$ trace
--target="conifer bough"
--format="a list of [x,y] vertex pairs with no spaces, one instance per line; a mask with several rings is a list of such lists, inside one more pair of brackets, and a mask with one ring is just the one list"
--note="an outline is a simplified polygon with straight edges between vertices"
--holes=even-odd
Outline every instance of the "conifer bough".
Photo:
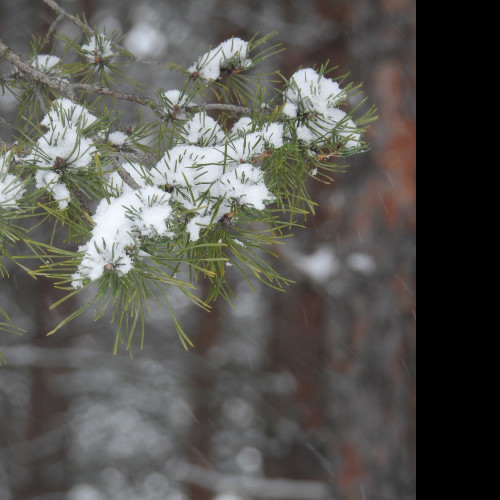
[[[332,162],[367,150],[363,135],[368,124],[375,119],[373,108],[356,118],[363,100],[357,98],[358,106],[348,109],[353,96],[360,96],[360,87],[346,82],[346,77],[328,78],[328,67],[300,69],[288,80],[277,71],[270,75],[259,75],[258,65],[281,49],[268,43],[273,35],[246,41],[233,37],[202,55],[186,69],[172,64],[160,65],[186,77],[182,89],[158,89],[153,98],[143,94],[143,85],[126,77],[130,64],[160,64],[142,60],[121,46],[115,34],[109,36],[89,27],[84,19],[72,16],[51,0],[44,0],[58,15],[45,37],[33,41],[30,55],[20,56],[0,40],[0,57],[11,64],[2,64],[1,97],[9,93],[17,99],[19,110],[16,124],[1,120],[5,134],[0,143],[0,279],[8,279],[6,261],[10,261],[35,278],[44,276],[69,293],[53,307],[90,286],[94,297],[63,320],[50,334],[93,306],[97,308],[96,320],[110,306],[117,329],[115,350],[121,341],[130,352],[133,333],[140,330],[141,346],[150,301],[167,304],[184,347],[191,345],[168,300],[173,286],[206,311],[219,295],[230,301],[234,296],[224,271],[231,265],[250,282],[255,278],[281,291],[290,282],[276,272],[264,256],[286,237],[302,217],[315,210],[307,189],[309,180],[328,183],[339,166]],[[82,35],[70,40],[55,32],[61,20],[68,19],[79,27]],[[0,330],[17,331],[5,310],[0,307]],[[201,279],[210,281],[208,297],[199,297],[195,288]],[[132,122],[129,111],[131,104],[138,108]]]

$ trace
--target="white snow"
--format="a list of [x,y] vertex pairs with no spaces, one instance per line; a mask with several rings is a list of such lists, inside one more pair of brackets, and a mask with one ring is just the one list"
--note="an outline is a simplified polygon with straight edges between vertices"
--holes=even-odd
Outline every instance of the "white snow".
[[[261,169],[249,164],[241,164],[222,176],[214,185],[212,189],[212,194],[219,198],[228,198],[237,200],[239,204],[253,205],[258,210],[264,210],[267,202],[272,201],[273,196],[268,190],[264,183]],[[227,205],[230,209],[231,204]]]
[[[174,188],[173,199],[189,210],[198,211],[189,222],[186,229],[192,241],[198,241],[202,230],[217,222],[226,214],[230,212],[235,203],[239,205],[249,205],[258,210],[264,210],[266,206],[273,201],[274,197],[265,184],[263,173],[259,166],[251,163],[258,163],[260,157],[270,149],[276,149],[283,146],[283,125],[275,123],[232,140],[225,136],[224,144],[202,147],[188,144],[176,146],[166,153],[151,174],[151,179],[156,186],[170,186]],[[215,121],[203,115],[197,115],[187,127],[191,139],[201,141],[206,136],[215,141],[223,143],[222,131]],[[209,134],[205,132],[202,119],[207,127]]]
[[111,47],[111,42],[101,35],[93,35],[88,41],[85,45],[81,46],[81,52],[85,55],[87,59],[93,63],[99,63],[104,59],[112,57],[114,54]]
[[50,73],[54,68],[56,66],[61,62],[61,58],[51,55],[41,54],[36,56],[32,64],[34,66],[38,69],[47,73]]
[[232,135],[238,134],[239,135],[246,134],[250,132],[252,132],[254,125],[253,127],[253,122],[251,118],[249,117],[243,117],[237,121],[234,125],[232,129]]
[[49,131],[39,139],[36,151],[29,157],[40,167],[54,168],[58,158],[64,159],[69,168],[78,168],[87,166],[93,161],[93,154],[97,151],[91,140],[81,135],[81,132],[74,128],[67,128],[63,131]]
[[[224,170],[224,165],[225,157],[224,152],[212,147],[203,148],[198,146],[188,145],[179,145],[168,151],[152,172],[152,180],[157,186],[167,185],[185,188],[187,197],[194,202],[201,193],[205,192],[209,185],[221,176]],[[191,208],[196,208],[196,203],[190,207]]]
[[186,228],[186,231],[189,235],[191,241],[195,242],[200,239],[200,234],[202,230],[207,228],[211,224],[213,217],[210,215],[201,216],[197,215],[191,219]]
[[68,207],[70,198],[70,193],[67,187],[63,183],[59,182],[59,174],[55,172],[44,170],[38,170],[36,174],[36,187],[39,188],[48,190],[52,196],[58,203],[60,209],[64,210]]
[[280,149],[283,145],[283,136],[284,134],[283,125],[275,123],[273,123],[258,131],[247,134],[227,144],[227,151],[228,157],[237,163],[248,162],[261,155],[269,149]]
[[171,90],[166,92],[161,96],[166,104],[166,109],[169,114],[173,114],[176,110],[181,109],[189,105],[191,99],[186,94],[178,90]]
[[[265,183],[264,173],[259,164],[274,150],[283,147],[284,126],[279,123],[272,123],[257,129],[250,119],[239,121],[229,136],[216,121],[205,113],[197,113],[184,123],[178,144],[167,151],[154,168],[150,170],[134,164],[122,165],[142,188],[136,191],[126,185],[116,172],[110,175],[108,182],[111,199],[101,201],[93,218],[95,224],[90,241],[79,248],[84,256],[77,272],[73,277],[73,287],[81,287],[88,281],[97,280],[109,271],[123,276],[130,272],[142,257],[139,242],[141,238],[170,238],[175,236],[170,227],[179,222],[177,214],[182,212],[172,209],[173,205],[189,212],[185,230],[192,242],[198,241],[205,230],[242,205],[249,206],[256,210],[263,210],[274,200],[274,196]],[[58,200],[64,193],[64,185],[58,182],[57,173],[46,169],[40,169],[38,184],[46,183]],[[182,105],[184,97],[180,91],[169,91],[165,96],[172,105]],[[75,128],[72,121],[78,116],[83,116],[83,110],[74,110],[67,122],[65,132],[70,138]],[[124,134],[116,132],[108,136],[111,143],[120,144],[125,140]],[[62,128],[55,116],[48,122],[56,132]],[[86,144],[84,134],[79,134],[80,143]],[[47,156],[52,144],[44,146]]]
[[120,131],[116,131],[111,133],[110,133],[108,137],[108,141],[112,143],[114,145],[120,147],[124,145],[128,141],[126,140],[130,138],[129,137],[128,135]]
[[201,56],[188,70],[192,74],[196,74],[201,78],[207,80],[219,80],[221,73],[221,69],[231,67],[246,69],[250,67],[252,62],[248,56],[249,50],[248,43],[239,38],[232,38],[224,42],[215,48]]
[[284,111],[284,113],[291,117],[295,117],[301,113],[325,113],[327,109],[331,108],[340,102],[344,96],[338,83],[319,74],[313,69],[309,68],[298,71],[292,76],[289,87],[285,94],[286,105]]
[[75,288],[81,287],[86,280],[93,281],[100,278],[105,272],[114,272],[124,275],[132,270],[134,264],[132,256],[138,249],[140,237],[170,237],[171,233],[168,227],[167,222],[173,212],[169,202],[170,195],[155,187],[146,187],[138,191],[125,192],[117,198],[111,199],[109,203],[104,198],[98,206],[93,219],[95,224],[90,241],[79,248],[79,252],[84,252],[84,257],[77,272],[73,277],[73,284]]
[[40,123],[49,129],[45,134],[41,136],[31,154],[26,157],[26,161],[30,163],[38,169],[35,176],[37,188],[47,189],[58,203],[61,210],[67,209],[70,194],[65,185],[59,181],[63,170],[71,171],[75,169],[88,167],[92,163],[96,148],[91,139],[85,137],[84,133],[87,128],[97,122],[97,118],[90,113],[82,106],[78,105],[67,99],[54,100],[52,108]]
[[4,210],[11,209],[16,207],[16,202],[21,199],[25,192],[25,189],[22,181],[14,175],[9,173],[10,155],[4,154],[0,154],[0,209]]
[[41,122],[41,125],[53,130],[63,130],[69,127],[79,127],[82,129],[88,128],[96,123],[98,119],[90,113],[87,109],[80,105],[76,104],[68,99],[64,98],[62,99],[58,99],[52,102],[52,108]]
[[335,141],[342,142],[344,147],[351,149],[359,147],[361,137],[353,120],[343,111],[337,107],[345,100],[346,94],[336,82],[321,75],[311,68],[307,68],[299,71],[292,76],[289,86],[284,95],[285,101],[283,111],[285,115],[298,121],[296,129],[298,139],[308,144],[313,144],[317,146],[325,146]]
[[212,118],[204,113],[198,113],[184,125],[184,132],[182,136],[186,143],[194,145],[209,146],[213,146],[224,143],[226,136],[219,124]]

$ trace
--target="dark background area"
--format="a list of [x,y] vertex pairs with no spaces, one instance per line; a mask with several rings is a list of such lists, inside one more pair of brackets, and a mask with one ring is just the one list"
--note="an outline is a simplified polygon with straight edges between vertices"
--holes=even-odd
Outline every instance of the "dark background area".
[[[113,357],[114,330],[105,322],[77,321],[50,338],[44,335],[66,312],[47,309],[58,297],[48,282],[30,280],[17,271],[0,283],[0,303],[27,332],[23,337],[0,333],[0,349],[9,363],[0,368],[0,499],[10,500],[99,500],[103,499],[246,500],[261,498],[240,492],[245,478],[305,480],[326,485],[329,498],[340,500],[411,500],[415,499],[416,375],[416,6],[413,0],[203,0],[124,2],[109,0],[61,1],[71,13],[85,12],[88,22],[125,33],[124,44],[142,55],[189,66],[201,51],[234,35],[245,38],[278,30],[277,40],[288,48],[270,61],[288,77],[301,66],[322,65],[327,59],[355,82],[362,82],[370,104],[377,105],[380,118],[368,131],[372,150],[352,159],[333,185],[310,184],[318,210],[284,247],[278,265],[281,273],[297,281],[285,294],[257,286],[253,294],[246,283],[237,284],[238,296],[235,309],[220,301],[209,315],[173,296],[181,320],[196,346],[191,352],[183,351],[166,311],[155,310],[148,326],[145,348],[131,360],[121,351]],[[43,34],[55,17],[40,0],[0,1],[0,38],[23,55],[27,53],[30,34]],[[167,71],[138,65],[133,69],[150,90],[178,88],[177,76]],[[0,115],[10,117],[14,106],[10,99],[0,97]],[[72,34],[73,26],[65,23],[62,30]],[[282,500],[294,498],[284,490]]]

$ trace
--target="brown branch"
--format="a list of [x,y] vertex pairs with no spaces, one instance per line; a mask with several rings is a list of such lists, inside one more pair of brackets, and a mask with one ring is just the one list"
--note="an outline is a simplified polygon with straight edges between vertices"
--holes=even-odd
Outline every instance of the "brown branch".
[[156,114],[160,114],[160,109],[163,109],[163,105],[160,102],[148,97],[131,93],[126,93],[116,90],[110,89],[106,87],[80,83],[69,84],[75,90],[80,90],[84,92],[98,94],[111,97],[115,99],[123,100],[137,103],[151,108]]
[[252,109],[247,107],[230,104],[215,103],[211,104],[206,104],[198,106],[193,106],[193,108],[208,111],[212,110],[223,111],[238,115],[245,115],[252,114]]
[[65,80],[47,74],[39,70],[30,64],[3,43],[0,38],[0,55],[17,67],[23,73],[31,79],[59,92],[76,102],[76,92],[79,91],[107,96],[117,99],[133,102],[149,107],[157,115],[163,118],[164,114],[160,111],[164,108],[161,103],[149,97],[129,93],[125,93],[105,87],[96,85],[79,83],[71,83]]
[[65,17],[63,14],[59,14],[57,18],[53,21],[46,33],[42,43],[41,48],[45,47],[49,42],[55,31],[57,27],[64,18]]
[[[61,17],[61,16],[66,18],[72,22],[80,28],[87,34],[92,33],[92,28],[78,18],[70,14],[56,2],[53,0],[42,0]],[[139,57],[134,54],[124,47],[118,44],[113,43],[114,47],[120,51],[126,52],[129,57],[134,61],[142,63],[147,64],[153,65],[165,68],[166,66],[165,64],[151,59]]]
[[0,55],[10,62],[30,78],[47,86],[65,95],[72,100],[76,100],[76,96],[70,83],[57,77],[50,76],[31,65],[11,49],[0,39]]
[[[72,83],[54,76],[51,76],[39,70],[27,62],[20,56],[11,49],[0,39],[0,55],[10,62],[31,79],[41,83],[59,92],[76,102],[76,91],[80,91],[102,95],[121,100],[133,102],[150,108],[161,119],[165,118],[162,103],[152,98],[131,93],[125,93],[105,87],[96,85],[80,83]],[[228,112],[237,115],[247,115],[252,114],[252,109],[247,107],[230,104],[216,103],[192,106],[190,109],[202,109],[208,111],[215,110]],[[67,13],[52,0],[42,0],[48,5],[62,15],[71,19],[81,27],[84,26],[88,29],[88,26]]]
[[122,166],[117,158],[113,157],[110,157],[113,166],[120,177],[128,186],[134,190],[139,190],[143,189]]
[[65,10],[56,2],[53,0],[43,0],[46,5],[56,12],[59,16],[63,16],[72,22],[79,27],[86,33],[92,32],[92,29],[85,23],[76,17],[70,14]]

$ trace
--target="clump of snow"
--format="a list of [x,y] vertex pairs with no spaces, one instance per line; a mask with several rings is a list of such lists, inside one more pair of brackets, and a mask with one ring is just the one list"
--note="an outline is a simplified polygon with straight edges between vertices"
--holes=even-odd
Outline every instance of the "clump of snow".
[[283,111],[287,116],[294,117],[306,113],[325,113],[328,109],[337,105],[343,96],[342,91],[338,83],[319,74],[313,69],[309,68],[300,70],[293,75],[285,95],[286,104]]
[[129,138],[130,137],[126,134],[120,131],[116,131],[111,133],[108,135],[108,141],[115,146],[119,147],[123,147]]
[[[187,224],[186,230],[192,241],[198,241],[202,230],[219,221],[232,211],[233,206],[249,205],[258,210],[263,210],[275,198],[266,185],[263,172],[257,164],[272,150],[282,148],[284,130],[281,124],[270,124],[254,132],[243,135],[232,140],[228,136],[224,137],[216,122],[205,116],[205,127],[208,122],[209,140],[204,143],[217,142],[221,143],[203,147],[189,144],[179,145],[169,150],[151,172],[151,180],[157,186],[168,186],[172,191],[172,199],[188,210],[197,212]],[[198,114],[187,127],[191,140],[206,137]]]
[[280,149],[283,145],[283,140],[284,130],[282,124],[272,123],[257,131],[243,135],[243,136],[227,144],[227,153],[230,159],[239,163],[251,161],[268,150]]
[[70,196],[69,191],[61,179],[64,172],[87,167],[91,164],[97,150],[91,139],[84,135],[86,129],[97,122],[97,118],[92,115],[87,109],[67,99],[60,99],[53,102],[53,107],[40,123],[49,130],[40,137],[31,154],[25,160],[38,169],[35,176],[36,188],[47,189],[59,204],[59,208],[63,210],[67,208]]
[[222,69],[247,69],[252,65],[252,61],[249,57],[249,47],[247,42],[239,38],[232,38],[224,42],[215,48],[201,56],[188,70],[192,74],[196,75],[201,78],[207,80],[217,80],[220,78]]
[[98,280],[106,271],[124,275],[130,272],[134,265],[134,258],[140,258],[139,245],[140,238],[170,237],[171,232],[168,226],[168,221],[172,214],[172,208],[169,203],[170,195],[162,190],[155,187],[146,187],[138,191],[129,191],[109,201],[105,199],[98,205],[93,220],[95,224],[90,241],[78,249],[85,254],[77,271],[73,276],[73,286],[77,288],[83,286],[84,282]]
[[252,119],[249,117],[243,117],[237,121],[234,125],[232,129],[232,134],[235,135],[243,135],[253,131],[253,127],[254,127]]
[[191,101],[188,95],[178,90],[171,90],[159,95],[165,105],[166,110],[169,115],[174,115],[178,113],[178,111],[188,106]]
[[223,143],[227,137],[218,123],[212,118],[205,113],[201,113],[194,114],[193,118],[184,125],[182,137],[186,143],[194,145],[207,146],[214,146]]
[[314,144],[318,146],[323,146],[333,142],[343,142],[343,146],[349,149],[353,149],[359,146],[361,137],[353,120],[343,111],[337,107],[345,100],[346,94],[340,87],[338,83],[321,75],[311,68],[301,70],[294,74],[284,95],[285,101],[283,112],[286,116],[297,120],[298,124],[296,130],[298,139],[308,144]]
[[178,145],[167,152],[152,171],[152,182],[158,186],[167,185],[175,187],[180,191],[181,200],[187,208],[194,209],[198,207],[197,201],[206,190],[223,174],[225,157],[224,151],[213,147],[202,147],[190,145]]
[[64,98],[62,99],[58,99],[52,102],[52,108],[40,123],[42,125],[52,130],[61,130],[63,131],[68,128],[78,127],[81,129],[85,129],[95,124],[99,120],[89,112],[86,108],[71,101],[68,99]]
[[0,154],[0,209],[5,210],[15,208],[17,205],[17,201],[21,199],[25,192],[24,183],[16,176],[9,173],[10,159],[10,155],[6,154]]
[[42,54],[35,57],[31,64],[41,71],[48,73],[52,72],[54,69],[61,61],[59,57],[51,55]]
[[303,125],[297,127],[297,135],[298,139],[310,144],[312,143],[321,146],[334,142],[342,142],[344,147],[349,149],[353,149],[359,146],[361,137],[353,120],[343,111],[337,108],[333,108],[326,111],[323,115],[319,115],[309,120]]
[[97,64],[100,63],[105,59],[107,59],[115,55],[113,51],[111,42],[101,35],[92,35],[89,39],[85,45],[81,46],[80,50],[90,62]]
[[59,181],[60,177],[59,173],[48,171],[38,170],[36,174],[36,187],[40,189],[46,189],[58,203],[60,209],[64,210],[68,207],[70,199],[70,193],[66,185]]
[[36,163],[39,168],[58,168],[62,163],[58,158],[62,159],[64,163],[64,168],[79,168],[88,166],[93,161],[93,153],[97,152],[91,140],[81,135],[81,131],[76,128],[69,128],[59,131],[50,130],[39,139],[37,150],[31,155],[31,159]]
[[[212,186],[212,193],[221,198],[236,200],[241,205],[251,205],[258,210],[264,210],[266,205],[273,200],[273,195],[270,193],[263,180],[263,173],[261,169],[249,164],[240,164],[232,170],[220,177],[216,183]],[[227,206],[230,208],[231,204]]]

